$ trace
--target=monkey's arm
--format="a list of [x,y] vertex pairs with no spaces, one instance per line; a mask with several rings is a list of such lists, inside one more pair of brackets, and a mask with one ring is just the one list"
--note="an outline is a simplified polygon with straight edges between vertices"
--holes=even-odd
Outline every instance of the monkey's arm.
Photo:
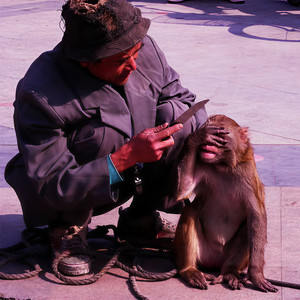
[[214,126],[204,125],[193,133],[187,138],[181,151],[177,165],[176,176],[177,181],[175,185],[177,189],[175,200],[181,200],[189,198],[195,196],[194,192],[194,188],[198,185],[202,178],[201,173],[201,168],[197,163],[197,158],[198,152],[201,146],[206,145],[213,145],[217,147],[226,147],[227,142],[224,136],[230,132],[223,128],[218,127]]
[[177,170],[177,187],[176,200],[181,200],[189,198],[189,197],[193,197],[193,191],[195,187],[198,183],[194,176],[195,172],[196,164],[196,151],[191,151],[178,163]]
[[203,273],[197,269],[197,263],[198,259],[199,251],[201,251],[199,244],[199,236],[198,236],[201,225],[199,220],[198,211],[193,205],[188,205],[190,206],[185,207],[180,218],[177,228],[174,242],[175,250],[175,258],[176,266],[178,270],[180,276],[190,285],[197,288],[202,289],[207,289],[207,280],[211,281],[215,277],[212,275]]
[[250,255],[248,271],[247,277],[256,287],[265,292],[269,291],[271,292],[275,292],[279,289],[276,288],[270,283],[265,279],[263,270],[265,261],[264,260],[264,251],[267,240],[267,219],[264,201],[264,189],[262,183],[258,179],[258,177],[255,177],[255,182],[254,187],[249,193],[249,197],[246,201],[247,215],[248,241]]

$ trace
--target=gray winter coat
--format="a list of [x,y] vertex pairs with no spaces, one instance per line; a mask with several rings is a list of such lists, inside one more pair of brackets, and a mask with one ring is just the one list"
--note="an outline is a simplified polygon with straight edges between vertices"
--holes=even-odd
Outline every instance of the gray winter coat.
[[[125,86],[126,101],[108,84],[96,78],[78,63],[64,57],[60,44],[51,51],[44,53],[32,64],[24,77],[17,86],[14,118],[19,152],[7,165],[5,176],[7,181],[15,190],[22,205],[26,226],[34,226],[48,224],[55,221],[58,215],[79,215],[83,215],[95,207],[108,205],[117,200],[112,197],[107,160],[107,156],[126,143],[134,135],[146,128],[150,128],[165,121],[171,122],[195,102],[195,95],[181,85],[178,74],[169,66],[162,52],[150,36],[146,36],[143,41],[145,45],[140,51],[136,62],[138,67],[130,76]],[[206,113],[204,108],[192,119],[185,135],[206,121]]]

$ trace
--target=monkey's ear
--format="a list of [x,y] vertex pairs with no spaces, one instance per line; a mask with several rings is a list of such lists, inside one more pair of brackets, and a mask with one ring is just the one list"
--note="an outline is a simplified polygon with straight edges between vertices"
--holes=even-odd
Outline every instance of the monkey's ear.
[[248,133],[248,127],[241,127],[239,131],[240,131],[240,137],[243,142],[247,142],[249,140]]

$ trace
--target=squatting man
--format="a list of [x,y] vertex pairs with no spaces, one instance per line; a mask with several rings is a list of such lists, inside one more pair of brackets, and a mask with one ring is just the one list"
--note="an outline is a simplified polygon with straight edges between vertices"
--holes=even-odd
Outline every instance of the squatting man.
[[[17,86],[16,92],[14,120],[19,152],[6,166],[5,179],[14,189],[21,203],[25,223],[27,228],[48,225],[50,241],[55,256],[69,250],[87,247],[86,236],[88,223],[93,215],[100,215],[118,206],[133,197],[130,207],[120,212],[118,227],[119,235],[128,239],[133,236],[140,236],[151,239],[174,236],[175,226],[160,216],[157,210],[179,213],[184,205],[183,201],[171,206],[168,196],[168,190],[172,166],[185,138],[203,124],[207,118],[205,107],[183,125],[179,124],[169,127],[170,123],[196,102],[196,96],[181,85],[178,74],[169,66],[164,55],[152,37],[146,35],[151,21],[141,16],[140,10],[123,0],[69,0],[62,6],[62,17],[65,27],[62,41],[52,50],[41,54],[32,64]],[[91,259],[86,255],[64,258],[58,267],[65,275],[81,275],[89,272]],[[134,181],[137,168],[143,183],[142,190],[137,191]]]

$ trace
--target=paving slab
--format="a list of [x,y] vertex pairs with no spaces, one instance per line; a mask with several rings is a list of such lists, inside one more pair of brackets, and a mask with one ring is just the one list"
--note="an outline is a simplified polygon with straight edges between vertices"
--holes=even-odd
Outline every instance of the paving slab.
[[[177,4],[171,4],[161,0],[133,1],[152,22],[149,33],[153,36],[164,51],[169,62],[180,74],[182,83],[198,95],[199,99],[211,98],[207,106],[209,114],[223,113],[233,118],[241,125],[249,127],[252,142],[254,146],[258,171],[261,178],[266,187],[266,203],[268,218],[268,243],[266,249],[265,273],[267,278],[300,283],[300,238],[299,227],[300,205],[300,127],[299,123],[300,111],[300,59],[300,9],[283,0],[247,0],[245,4],[234,4],[221,0],[192,0]],[[23,76],[32,61],[42,52],[53,48],[60,40],[62,36],[60,17],[61,0],[46,1],[40,0],[1,0],[0,7],[0,138],[0,248],[9,246],[19,241],[24,226],[20,204],[14,192],[4,180],[3,173],[6,163],[17,151],[12,119],[15,88],[19,79]],[[43,270],[38,276],[23,281],[0,280],[0,297],[8,298],[41,300],[64,299],[135,299],[128,287],[128,274],[114,267],[96,283],[86,286],[69,286],[61,282],[52,274],[50,258],[40,260]],[[300,291],[280,287],[278,293],[261,293],[249,286],[240,291],[232,291],[221,285],[212,286],[206,291],[191,289],[176,277],[162,282],[137,281],[141,292],[150,299],[288,299],[300,299]],[[92,219],[91,229],[98,225],[116,224],[118,219],[118,209]],[[150,269],[170,268],[171,261],[165,261],[145,259],[142,265]],[[4,270],[11,271],[22,269],[21,265],[10,265]],[[177,221],[179,215],[168,215],[169,220]]]
[[[273,188],[266,187],[266,204],[268,215],[268,243],[266,249],[266,258],[265,274],[267,278],[299,283],[299,240],[298,223],[300,205],[294,198],[299,196],[300,188]],[[50,265],[50,258],[38,261],[44,269],[38,277],[18,281],[0,280],[0,291],[7,297],[14,297],[18,299],[91,299],[134,299],[128,287],[128,274],[118,268],[113,268],[96,283],[86,286],[68,286],[61,282],[53,275]],[[300,291],[284,288],[279,288],[279,292],[275,294],[271,293],[266,294],[255,290],[250,286],[240,291],[232,291],[221,285],[209,286],[209,290],[203,291],[189,288],[176,277],[168,280],[159,282],[151,282],[143,280],[138,280],[138,286],[142,293],[150,299],[198,299],[202,297],[208,299],[300,299]],[[21,212],[21,208],[11,188],[3,188],[1,194],[2,198],[0,209],[5,212],[0,218],[0,232],[1,236],[0,247],[5,247],[20,241],[20,233],[24,227]],[[118,215],[117,208],[107,214],[94,218],[89,228],[94,228],[98,225],[117,224]],[[151,270],[169,271],[172,267],[169,261],[162,261],[144,258],[142,266]],[[178,220],[178,215],[168,215],[169,219],[174,221]],[[17,266],[10,266],[9,270],[16,270]]]

